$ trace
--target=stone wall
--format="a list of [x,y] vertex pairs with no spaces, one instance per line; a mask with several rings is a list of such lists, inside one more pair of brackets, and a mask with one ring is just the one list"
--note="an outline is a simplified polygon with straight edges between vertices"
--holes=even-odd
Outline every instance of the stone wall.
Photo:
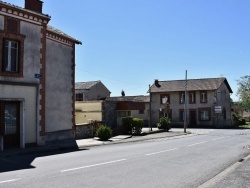
[[106,101],[103,104],[102,108],[103,110],[103,115],[102,113],[103,117],[102,120],[104,125],[110,126],[111,128],[115,128],[117,125],[117,115],[116,106],[116,102]]
[[78,124],[76,125],[75,138],[77,139],[92,138],[93,138],[94,134],[93,136],[93,125],[91,124]]

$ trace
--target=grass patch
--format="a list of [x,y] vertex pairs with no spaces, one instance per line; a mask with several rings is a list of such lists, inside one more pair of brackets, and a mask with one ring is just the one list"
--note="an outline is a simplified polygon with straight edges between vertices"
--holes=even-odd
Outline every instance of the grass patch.
[[240,125],[239,128],[243,128],[250,129],[250,122],[246,122],[246,125]]

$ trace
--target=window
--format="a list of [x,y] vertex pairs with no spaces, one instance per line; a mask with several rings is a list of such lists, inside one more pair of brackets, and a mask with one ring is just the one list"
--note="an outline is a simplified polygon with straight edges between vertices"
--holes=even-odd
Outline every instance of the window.
[[80,94],[76,94],[76,101],[83,101],[83,93],[78,93]]
[[127,117],[131,116],[131,111],[118,111],[118,117]]
[[139,110],[139,114],[144,114],[144,110]]
[[9,40],[4,40],[4,49],[3,64],[3,68],[2,66],[3,72],[18,72],[18,60],[19,62],[18,55],[18,42]]
[[180,92],[179,95],[179,102],[180,104],[184,104],[185,100],[185,93],[184,92]]
[[0,76],[19,77],[23,77],[23,63],[24,49],[24,45],[25,35],[20,34],[20,21],[14,18],[6,17],[5,20],[6,24],[4,24],[4,30],[0,32]]
[[210,119],[211,109],[209,108],[205,108],[203,109],[199,109],[199,120],[202,121],[210,121]]
[[226,110],[227,109],[223,108],[222,112],[223,116],[223,119],[226,120]]
[[165,94],[161,95],[161,104],[166,104],[166,103],[170,104],[170,95],[168,94]]
[[182,109],[180,110],[179,111],[179,120],[182,122],[184,122],[184,110]]
[[192,104],[196,103],[195,97],[196,99],[195,94],[195,92],[190,92],[189,95],[189,103]]
[[205,91],[201,91],[200,94],[200,102],[203,103],[207,103],[207,92]]

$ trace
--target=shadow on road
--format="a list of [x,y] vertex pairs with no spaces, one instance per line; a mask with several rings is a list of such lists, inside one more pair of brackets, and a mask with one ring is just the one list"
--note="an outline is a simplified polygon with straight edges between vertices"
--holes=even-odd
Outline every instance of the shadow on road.
[[34,166],[32,166],[32,163],[36,158],[62,154],[73,152],[76,152],[82,150],[87,150],[85,149],[78,149],[78,147],[76,143],[75,142],[75,146],[66,147],[64,146],[56,146],[58,147],[52,145],[43,147],[37,147],[22,149],[11,149],[4,151],[0,154],[0,173],[19,170],[37,168]]

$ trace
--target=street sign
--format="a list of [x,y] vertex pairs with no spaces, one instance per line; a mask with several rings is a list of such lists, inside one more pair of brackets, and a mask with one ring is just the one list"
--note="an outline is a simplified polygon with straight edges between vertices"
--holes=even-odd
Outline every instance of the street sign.
[[222,106],[215,106],[215,113],[222,113]]
[[41,74],[35,74],[34,77],[39,79],[43,76]]

